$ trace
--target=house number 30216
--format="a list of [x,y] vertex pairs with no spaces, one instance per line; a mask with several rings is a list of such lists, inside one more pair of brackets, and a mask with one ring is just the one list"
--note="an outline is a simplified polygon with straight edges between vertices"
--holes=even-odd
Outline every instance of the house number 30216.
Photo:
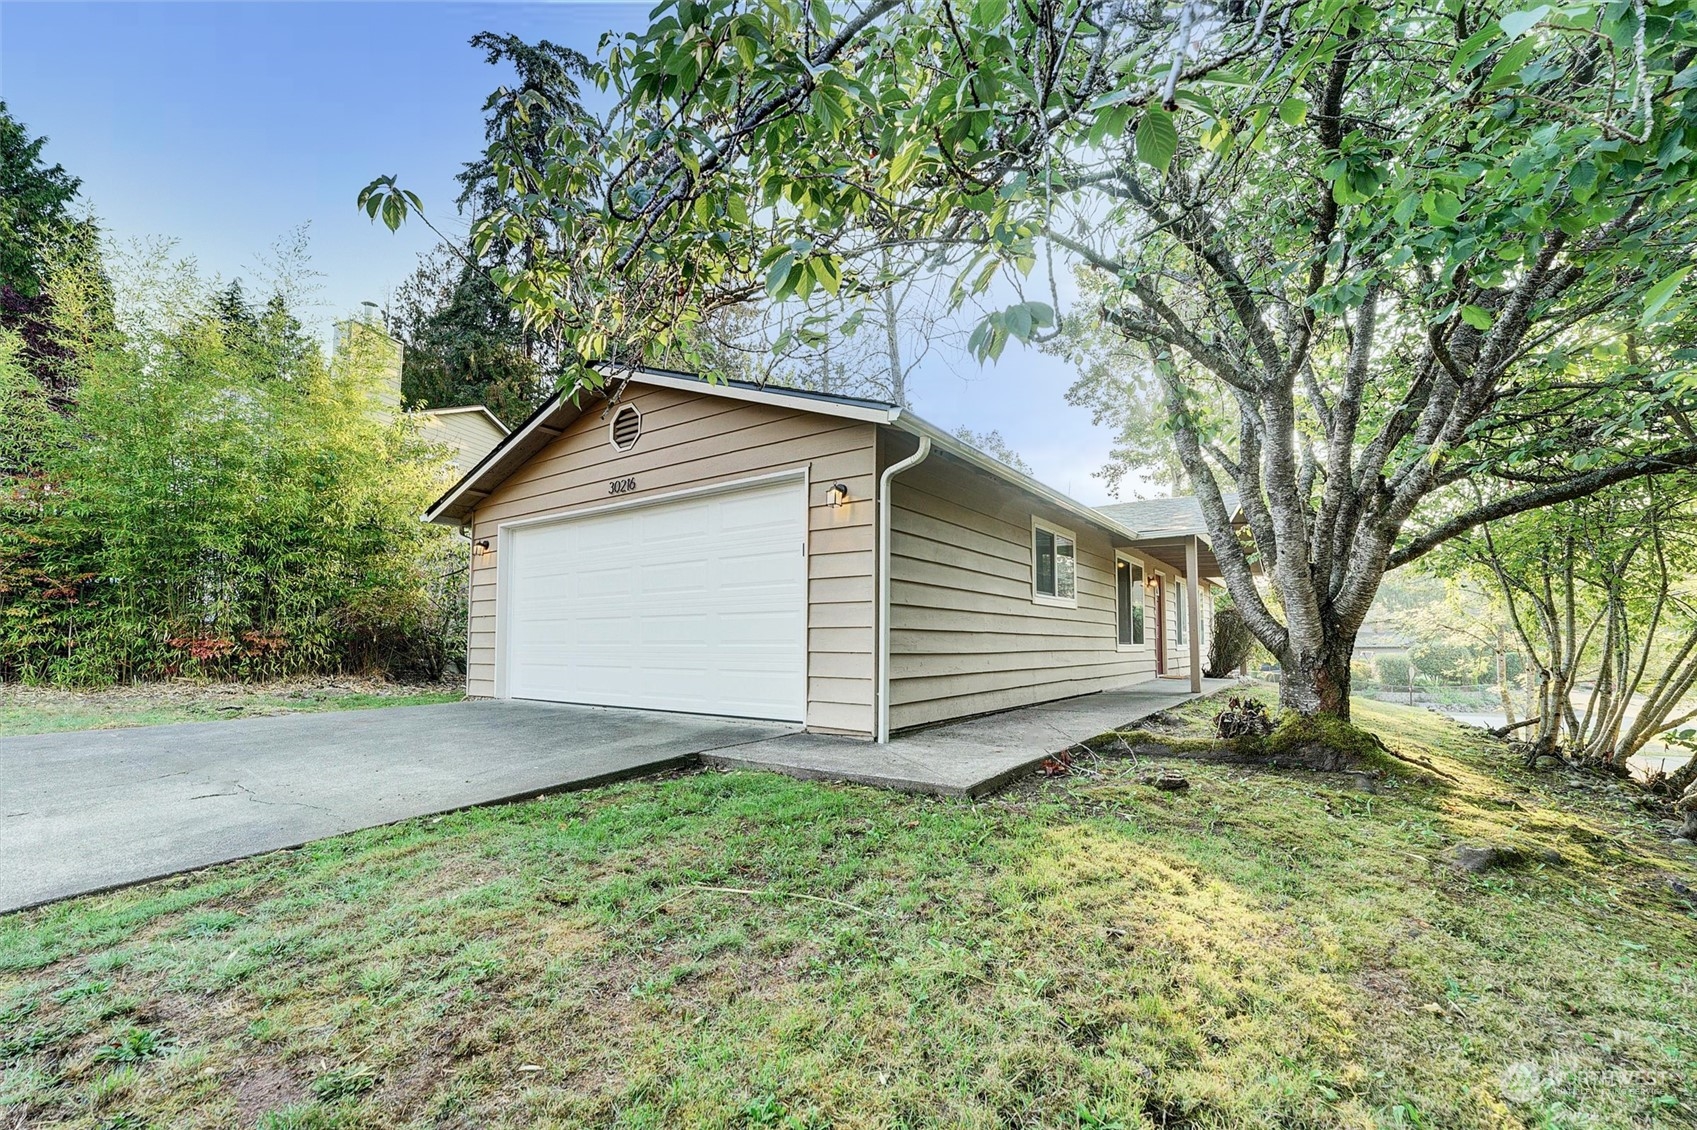
[[633,492],[636,488],[636,479],[632,477],[627,477],[609,481],[609,494],[618,495]]

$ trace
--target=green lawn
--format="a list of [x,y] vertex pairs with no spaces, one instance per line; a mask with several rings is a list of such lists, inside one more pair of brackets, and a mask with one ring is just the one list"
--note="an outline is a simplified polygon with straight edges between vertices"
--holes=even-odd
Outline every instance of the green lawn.
[[[1697,860],[1618,794],[1500,770],[1504,753],[1429,713],[1362,702],[1357,716],[1405,753],[1431,758],[1455,783],[1395,776],[1367,794],[1343,778],[1172,762],[1193,787],[1169,794],[1136,783],[1149,763],[1102,762],[1099,775],[1027,783],[981,803],[934,800],[747,772],[701,772],[390,826],[146,887],[0,919],[0,1126],[155,1127],[1167,1127],[1689,1127],[1697,1116],[1697,918],[1665,880],[1697,883]],[[1468,877],[1437,860],[1456,841],[1556,848],[1569,862]]]
[[77,693],[24,687],[0,687],[0,737],[78,730],[117,728],[281,714],[451,702],[465,698],[462,692],[388,685],[374,690],[343,689],[319,684],[244,687],[238,684],[164,685]]

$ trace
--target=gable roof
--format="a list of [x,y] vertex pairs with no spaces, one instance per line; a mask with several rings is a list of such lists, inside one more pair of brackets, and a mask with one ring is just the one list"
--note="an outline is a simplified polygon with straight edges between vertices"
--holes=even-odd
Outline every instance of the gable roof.
[[[1117,517],[1085,505],[1012,468],[894,404],[883,401],[731,380],[711,381],[698,375],[654,368],[605,369],[611,379],[793,409],[898,428],[916,436],[928,437],[935,447],[1045,501],[1126,541],[1138,539],[1134,529]],[[598,392],[582,388],[557,393],[506,437],[425,512],[424,520],[449,524],[461,523],[478,503],[594,405],[606,399]]]
[[484,405],[471,405],[466,406],[420,409],[415,411],[416,416],[439,417],[458,414],[475,413],[479,414],[504,435],[510,434],[510,430]]
[[[500,442],[424,513],[425,521],[457,525],[506,479],[586,412],[607,398],[599,391],[578,387],[557,392]],[[882,402],[731,381],[710,382],[698,376],[659,369],[605,368],[609,380],[700,392],[730,399],[788,407],[838,417],[880,424],[891,423],[902,410]]]
[[[1182,536],[1195,535],[1206,537],[1210,534],[1199,501],[1193,496],[1186,496],[1149,499],[1104,505],[1096,508],[1102,513],[1138,530],[1143,537]],[[1235,525],[1244,521],[1236,493],[1222,492],[1222,500]]]

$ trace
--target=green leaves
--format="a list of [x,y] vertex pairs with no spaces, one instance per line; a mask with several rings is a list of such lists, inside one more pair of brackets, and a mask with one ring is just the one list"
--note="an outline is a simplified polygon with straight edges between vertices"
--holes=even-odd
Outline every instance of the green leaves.
[[1550,5],[1541,5],[1535,8],[1502,16],[1499,22],[1504,33],[1512,39],[1517,39],[1528,32],[1548,15],[1551,10]]
[[390,231],[397,231],[411,210],[423,214],[422,201],[413,191],[400,188],[395,175],[379,176],[361,190],[357,198],[357,206],[366,212],[370,219],[374,220],[380,216]]
[[1466,324],[1477,330],[1488,331],[1494,322],[1494,317],[1487,309],[1474,305],[1464,305],[1459,312],[1462,319]]
[[1644,292],[1643,300],[1643,310],[1639,324],[1647,326],[1654,322],[1673,297],[1680,286],[1694,268],[1687,266],[1663,278]]
[[1158,105],[1146,108],[1138,124],[1135,136],[1135,142],[1138,159],[1143,162],[1165,172],[1176,154],[1178,146],[1178,135],[1172,114]]
[[795,260],[792,251],[785,250],[772,263],[767,271],[765,283],[767,293],[773,297],[781,299],[789,296],[795,285],[792,277],[795,273]]
[[1048,304],[1040,302],[1023,302],[989,315],[975,327],[968,341],[968,351],[979,360],[998,360],[1010,339],[1028,342],[1036,331],[1055,326],[1055,311]]
[[1461,201],[1454,195],[1446,191],[1429,191],[1423,195],[1421,202],[1422,207],[1431,222],[1437,225],[1447,227],[1452,226],[1459,220],[1462,210]]

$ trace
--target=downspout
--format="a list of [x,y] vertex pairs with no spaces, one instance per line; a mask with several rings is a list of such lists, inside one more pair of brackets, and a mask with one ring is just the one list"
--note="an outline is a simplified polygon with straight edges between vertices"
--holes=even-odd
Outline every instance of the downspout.
[[879,521],[879,598],[878,602],[879,620],[877,663],[878,668],[876,742],[887,743],[889,739],[890,650],[891,566],[891,487],[894,476],[919,464],[930,455],[931,439],[921,434],[918,448],[914,454],[886,468],[880,477],[878,495]]

